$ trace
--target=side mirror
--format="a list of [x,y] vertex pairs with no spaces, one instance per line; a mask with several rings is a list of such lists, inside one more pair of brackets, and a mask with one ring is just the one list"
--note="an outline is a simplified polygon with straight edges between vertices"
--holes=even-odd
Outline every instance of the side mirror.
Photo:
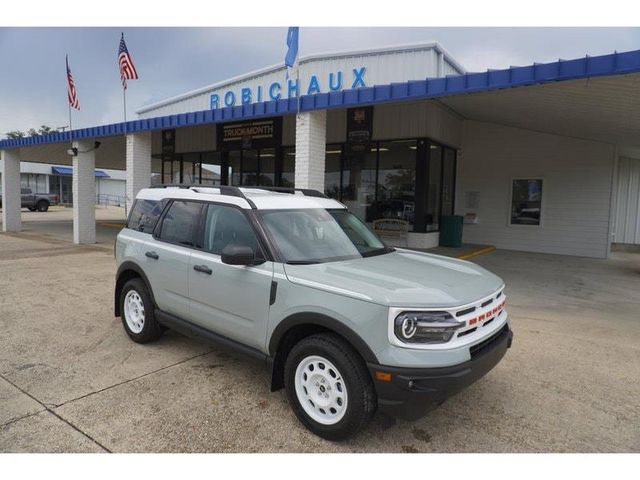
[[235,265],[251,265],[255,264],[255,256],[254,251],[251,247],[233,244],[229,244],[221,251],[221,259],[224,264]]

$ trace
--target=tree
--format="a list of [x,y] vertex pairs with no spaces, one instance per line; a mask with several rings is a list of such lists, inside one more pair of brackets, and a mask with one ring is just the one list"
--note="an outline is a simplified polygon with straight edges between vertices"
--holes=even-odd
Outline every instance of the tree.
[[7,132],[6,135],[8,139],[14,139],[23,138],[26,136],[39,136],[48,134],[57,131],[46,125],[41,125],[39,129],[32,128],[28,129],[26,133],[18,130]]
[[17,139],[25,137],[25,133],[21,131],[15,130],[16,131],[11,131],[6,133],[7,138],[10,139]]

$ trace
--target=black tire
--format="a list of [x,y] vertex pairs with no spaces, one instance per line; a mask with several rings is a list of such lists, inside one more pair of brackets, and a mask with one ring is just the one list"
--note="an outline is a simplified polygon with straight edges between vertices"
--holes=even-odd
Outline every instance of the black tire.
[[29,211],[33,212],[36,211],[36,207],[27,207]]
[[[287,357],[285,365],[285,386],[289,402],[294,412],[303,425],[312,432],[322,438],[334,441],[341,440],[354,435],[364,427],[371,419],[377,408],[377,400],[374,387],[369,373],[363,360],[355,350],[343,338],[331,333],[323,333],[306,337],[294,346]],[[346,387],[348,398],[346,412],[339,422],[331,425],[325,425],[313,419],[302,407],[296,393],[295,382],[295,376],[297,367],[305,358],[317,355],[323,357],[330,361],[340,371]]]
[[[158,339],[162,336],[164,330],[155,318],[155,309],[147,288],[143,280],[139,278],[135,278],[126,282],[121,292],[119,301],[120,305],[121,319],[125,330],[129,337],[137,343],[143,344],[152,342]],[[144,308],[144,324],[142,330],[137,333],[132,331],[127,323],[124,304],[127,293],[133,290],[136,291],[142,300]]]
[[44,212],[48,211],[49,205],[49,203],[48,202],[44,200],[41,200],[37,203],[36,207],[39,212]]

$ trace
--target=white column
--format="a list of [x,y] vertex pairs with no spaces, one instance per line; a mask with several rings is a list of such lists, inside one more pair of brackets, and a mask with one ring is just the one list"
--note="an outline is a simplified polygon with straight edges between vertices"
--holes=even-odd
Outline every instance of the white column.
[[151,157],[152,151],[151,132],[141,132],[143,133],[130,134],[126,136],[126,198],[127,216],[138,192],[142,189],[150,187],[151,177]]
[[14,150],[0,150],[0,157],[3,161],[4,167],[2,174],[2,213],[3,231],[8,232],[17,232],[21,230],[21,197],[20,160],[20,151],[16,149]]
[[93,141],[78,141],[74,143],[74,147],[78,149],[78,155],[73,157],[72,191],[73,197],[73,235],[74,243],[79,244],[86,244],[95,243],[96,239],[95,216],[95,153]]
[[326,138],[326,110],[299,113],[296,118],[295,187],[314,189],[324,192]]

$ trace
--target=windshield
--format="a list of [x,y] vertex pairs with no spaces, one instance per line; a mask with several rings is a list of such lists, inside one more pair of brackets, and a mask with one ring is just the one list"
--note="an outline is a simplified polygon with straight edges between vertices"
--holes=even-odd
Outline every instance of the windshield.
[[386,253],[393,250],[384,245],[380,239],[362,222],[354,215],[346,210],[304,209],[278,210],[260,212],[263,224],[272,240],[286,263],[295,264],[308,264],[364,257]]

